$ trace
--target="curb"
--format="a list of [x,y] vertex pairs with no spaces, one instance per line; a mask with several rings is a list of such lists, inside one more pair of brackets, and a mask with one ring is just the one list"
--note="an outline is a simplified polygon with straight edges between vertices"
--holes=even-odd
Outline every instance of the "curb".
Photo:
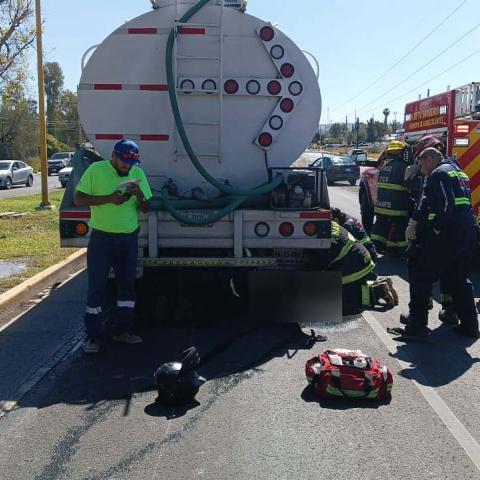
[[49,267],[45,270],[39,273],[1,294],[0,295],[0,309],[3,309],[21,296],[27,293],[49,278],[57,273],[64,268],[86,256],[86,249],[81,249],[74,253],[62,261]]

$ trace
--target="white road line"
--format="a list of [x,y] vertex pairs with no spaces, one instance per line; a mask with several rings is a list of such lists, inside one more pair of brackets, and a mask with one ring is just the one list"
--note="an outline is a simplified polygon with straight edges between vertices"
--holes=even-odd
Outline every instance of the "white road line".
[[[414,384],[441,420],[449,430],[480,472],[480,446],[435,390],[429,383],[417,366],[416,375],[421,384],[412,378]],[[397,353],[397,347],[396,343],[370,312],[364,311],[363,316],[369,325],[378,337],[392,354]],[[402,368],[409,368],[411,362],[403,352],[402,354],[407,361],[396,358]]]

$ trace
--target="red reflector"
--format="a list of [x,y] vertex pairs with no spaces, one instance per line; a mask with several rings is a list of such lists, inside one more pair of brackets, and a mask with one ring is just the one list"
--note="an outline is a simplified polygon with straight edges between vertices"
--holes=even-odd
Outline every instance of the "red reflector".
[[75,233],[79,236],[83,236],[87,234],[89,229],[87,225],[85,223],[81,222],[75,225]]
[[236,80],[230,79],[225,82],[224,87],[225,92],[229,94],[234,94],[238,92],[239,86]]
[[157,33],[157,29],[155,28],[129,28],[128,30],[128,34],[155,34]]
[[147,85],[149,84],[143,84],[145,85],[140,85],[140,90],[149,91],[168,91],[168,85],[164,84],[161,84],[157,85],[153,84]]
[[122,90],[122,84],[94,84],[94,89],[97,90]]
[[167,134],[143,134],[139,137],[141,141],[168,141],[169,139],[169,135]]
[[78,211],[61,211],[60,214],[60,219],[89,219],[90,217],[90,212]]
[[330,220],[331,218],[331,212],[329,211],[324,211],[322,212],[301,212],[300,215],[300,219],[319,219]]
[[180,27],[178,30],[178,34],[201,34],[205,34],[206,32],[205,28],[198,28],[184,27]]
[[279,232],[282,236],[287,237],[289,237],[293,235],[294,231],[294,226],[292,223],[288,222],[283,222],[279,227]]
[[267,88],[268,92],[272,95],[278,95],[281,91],[281,84],[277,81],[274,80],[274,81],[269,82]]
[[295,70],[292,64],[288,63],[286,63],[282,65],[280,70],[283,77],[289,78],[292,77],[295,71]]
[[273,28],[272,28],[268,26],[264,26],[260,31],[260,36],[263,41],[271,41],[274,37],[275,34]]
[[124,138],[124,135],[122,134],[96,134],[95,137],[98,140],[120,140]]
[[289,98],[285,98],[281,101],[280,106],[281,110],[285,113],[289,113],[293,111],[294,107],[294,101]]
[[267,132],[263,132],[258,138],[258,143],[263,147],[269,147],[272,143],[273,139],[271,134]]

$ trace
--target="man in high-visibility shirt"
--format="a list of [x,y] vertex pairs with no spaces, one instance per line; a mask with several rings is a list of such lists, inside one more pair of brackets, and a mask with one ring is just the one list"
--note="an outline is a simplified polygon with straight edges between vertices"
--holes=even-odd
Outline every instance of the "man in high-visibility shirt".
[[379,172],[377,186],[377,198],[374,209],[375,221],[372,230],[371,238],[378,252],[394,255],[398,255],[404,252],[407,246],[405,238],[405,232],[408,222],[410,206],[409,189],[405,179],[405,171],[407,167],[407,153],[408,145],[401,141],[392,141],[381,155],[385,158],[384,163]]
[[114,340],[122,343],[131,344],[141,343],[142,339],[132,333],[135,302],[135,284],[138,248],[138,211],[147,212],[149,208],[148,199],[153,196],[144,172],[139,167],[139,149],[135,142],[125,139],[116,143],[113,149],[111,160],[98,161],[90,165],[82,176],[76,188],[75,204],[81,206],[90,206],[91,216],[89,224],[91,231],[87,254],[88,286],[86,313],[84,318],[87,335],[83,347],[85,353],[98,353],[102,331],[102,304],[110,270],[114,270],[117,287],[117,299],[115,317],[117,323]]
[[418,160],[422,175],[426,177],[421,202],[424,206],[415,212],[427,209],[428,230],[422,254],[409,269],[410,293],[409,314],[401,317],[401,322],[407,325],[394,331],[406,337],[425,337],[431,332],[428,328],[428,305],[432,290],[432,284],[442,278],[448,279],[448,287],[460,324],[454,327],[457,332],[470,337],[479,338],[479,327],[472,286],[467,277],[474,253],[477,234],[471,204],[469,182],[468,176],[453,162],[445,158],[437,148],[429,147],[419,155]]

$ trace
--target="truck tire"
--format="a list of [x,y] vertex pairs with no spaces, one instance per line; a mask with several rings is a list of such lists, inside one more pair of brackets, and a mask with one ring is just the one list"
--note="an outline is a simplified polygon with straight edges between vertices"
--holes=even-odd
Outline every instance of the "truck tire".
[[370,235],[372,229],[374,218],[374,211],[373,207],[370,203],[367,194],[363,188],[363,194],[361,194],[360,201],[361,221],[366,231]]
[[355,186],[357,181],[356,179],[351,179],[350,181],[349,179],[349,183],[351,186]]

